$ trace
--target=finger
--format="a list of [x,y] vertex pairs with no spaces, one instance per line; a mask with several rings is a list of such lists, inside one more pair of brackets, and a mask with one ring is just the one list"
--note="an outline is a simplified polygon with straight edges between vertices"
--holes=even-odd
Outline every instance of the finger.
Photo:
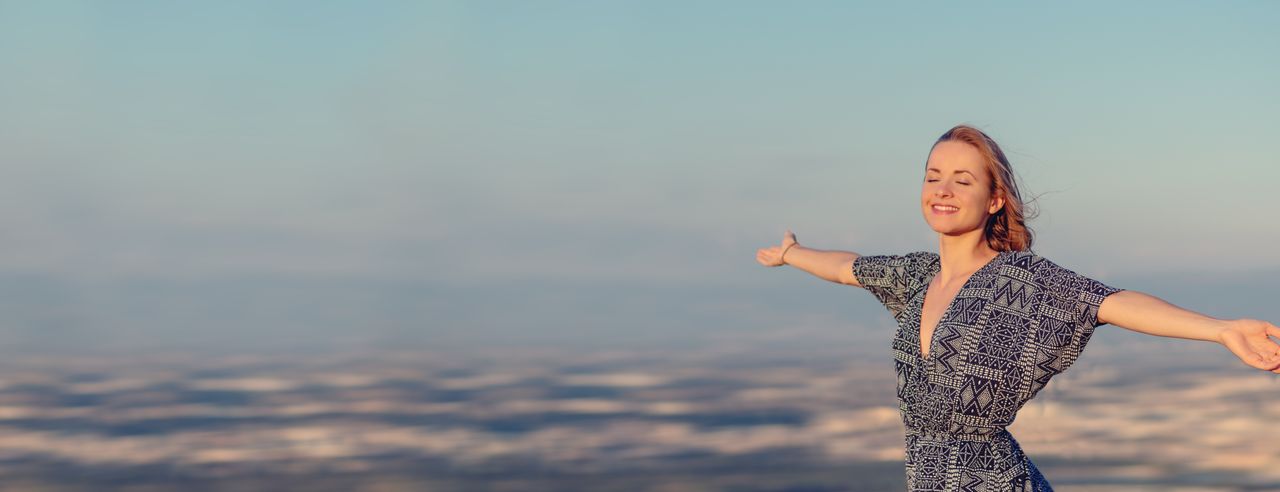
[[1268,339],[1263,339],[1265,340],[1254,343],[1254,350],[1261,354],[1272,355],[1280,353],[1280,345],[1277,344]]
[[1271,370],[1275,368],[1275,366],[1267,363],[1268,362],[1264,356],[1251,350],[1247,350],[1238,356],[1243,362],[1252,367],[1265,370]]
[[1268,335],[1280,338],[1280,328],[1275,325],[1270,323],[1266,323],[1266,331]]

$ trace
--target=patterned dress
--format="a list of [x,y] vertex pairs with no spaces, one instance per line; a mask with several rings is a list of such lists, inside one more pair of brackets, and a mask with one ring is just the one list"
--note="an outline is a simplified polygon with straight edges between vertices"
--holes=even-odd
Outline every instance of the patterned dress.
[[1121,291],[1075,273],[1029,251],[1005,251],[971,275],[947,307],[934,332],[926,358],[920,352],[920,322],[927,286],[940,269],[939,255],[925,251],[899,255],[859,256],[852,267],[858,282],[886,306],[898,322],[893,348],[901,415],[906,428],[906,474],[908,489],[915,492],[1053,491],[1050,485],[1007,430],[1018,410],[1039,392],[1053,376],[1064,371],[1076,360],[1098,324],[1097,308],[1108,295]]

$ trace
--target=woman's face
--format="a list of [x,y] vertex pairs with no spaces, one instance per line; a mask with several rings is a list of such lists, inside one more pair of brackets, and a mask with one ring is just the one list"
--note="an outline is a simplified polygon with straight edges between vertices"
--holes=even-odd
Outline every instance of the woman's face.
[[949,235],[962,235],[977,230],[981,234],[988,218],[1003,206],[1003,200],[992,195],[991,180],[978,150],[969,144],[959,141],[945,141],[937,144],[929,154],[921,197],[922,210],[926,221],[937,233]]

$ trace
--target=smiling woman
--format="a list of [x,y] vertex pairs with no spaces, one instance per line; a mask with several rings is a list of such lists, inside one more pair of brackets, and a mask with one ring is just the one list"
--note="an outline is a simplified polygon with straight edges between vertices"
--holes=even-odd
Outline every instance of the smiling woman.
[[1151,335],[1219,342],[1251,367],[1280,373],[1280,347],[1269,336],[1280,336],[1280,328],[1260,320],[1219,320],[1174,306],[1153,296],[1116,288],[1066,269],[1031,251],[1033,236],[1010,164],[994,140],[976,128],[960,125],[944,133],[935,143],[927,160],[920,200],[925,221],[938,234],[938,252],[867,256],[845,251],[826,251],[802,247],[788,230],[781,245],[757,250],[757,262],[767,266],[791,265],[826,280],[864,288],[885,305],[899,325],[892,339],[900,410],[906,433],[906,478],[910,491],[1014,490],[1051,491],[1052,487],[1008,431],[1019,409],[1057,375],[1068,369],[1078,358],[1097,326],[1108,323]]
[[[936,144],[927,164],[925,184],[922,191],[922,204],[927,207],[937,204],[934,215],[925,210],[926,221],[937,231],[938,225],[930,218],[959,212],[957,203],[948,204],[939,197],[940,193],[951,191],[960,199],[973,199],[975,193],[987,198],[986,202],[972,203],[976,207],[986,206],[987,210],[984,234],[989,247],[995,250],[1029,250],[1034,236],[1025,223],[1029,218],[1010,164],[1001,149],[983,133],[974,128],[962,125],[954,128],[942,136]],[[948,180],[954,178],[954,187],[947,188]],[[972,206],[966,210],[977,214],[976,208]]]

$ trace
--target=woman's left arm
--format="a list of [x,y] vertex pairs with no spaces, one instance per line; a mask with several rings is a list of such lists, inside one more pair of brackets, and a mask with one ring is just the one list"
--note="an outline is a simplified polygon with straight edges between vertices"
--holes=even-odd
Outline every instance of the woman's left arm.
[[1280,373],[1280,347],[1268,335],[1280,338],[1280,327],[1264,321],[1248,319],[1222,320],[1181,308],[1156,297],[1136,291],[1126,290],[1108,296],[1099,306],[1098,323],[1107,323],[1138,332],[1153,335],[1216,342],[1222,344],[1248,365],[1260,369]]

